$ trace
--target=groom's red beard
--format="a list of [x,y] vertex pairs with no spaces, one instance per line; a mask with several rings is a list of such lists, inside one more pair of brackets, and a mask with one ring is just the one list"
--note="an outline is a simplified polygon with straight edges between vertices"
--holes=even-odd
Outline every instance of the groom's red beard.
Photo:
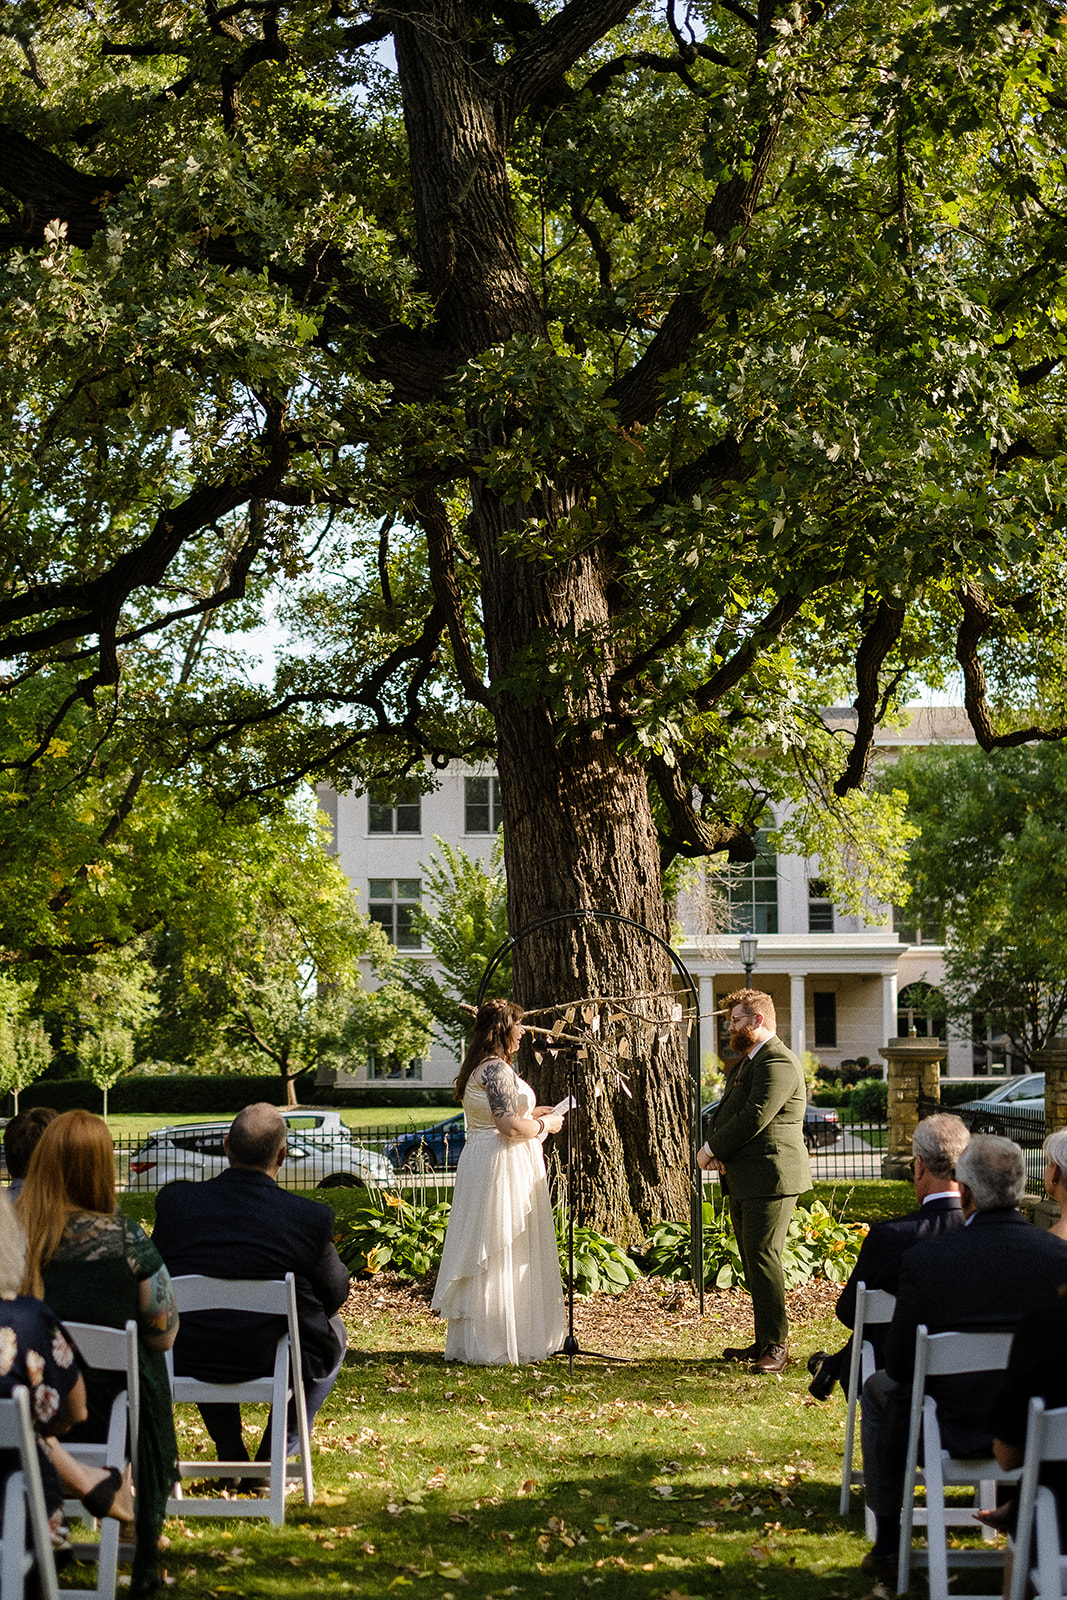
[[754,1025],[746,1021],[730,1027],[730,1042],[731,1048],[742,1053],[747,1053],[756,1042],[754,1029]]

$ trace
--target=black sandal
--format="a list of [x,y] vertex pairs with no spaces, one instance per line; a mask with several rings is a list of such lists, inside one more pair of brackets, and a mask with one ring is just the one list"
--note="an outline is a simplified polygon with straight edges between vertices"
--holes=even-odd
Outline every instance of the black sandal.
[[81,1497],[81,1503],[94,1518],[101,1519],[107,1516],[124,1481],[124,1472],[117,1467],[112,1466],[107,1469],[107,1476]]

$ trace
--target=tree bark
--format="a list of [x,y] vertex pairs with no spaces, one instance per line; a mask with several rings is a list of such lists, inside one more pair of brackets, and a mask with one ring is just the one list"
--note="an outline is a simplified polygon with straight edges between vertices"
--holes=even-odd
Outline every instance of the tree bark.
[[[537,505],[505,504],[476,477],[465,532],[477,552],[503,807],[511,934],[553,912],[595,909],[619,913],[663,936],[666,929],[657,843],[645,775],[638,763],[620,753],[608,693],[614,663],[606,646],[596,672],[560,706],[545,695],[512,693],[506,686],[511,670],[543,641],[611,623],[607,562],[597,550],[557,563],[512,558],[513,540],[537,524],[549,534],[573,510],[574,492],[563,475],[539,493]],[[474,10],[447,1],[397,23],[395,34],[414,184],[420,263],[434,300],[441,338],[461,361],[519,334],[544,336],[545,318],[520,258],[508,184],[505,138],[519,88],[513,78],[502,84],[490,57],[474,44]],[[582,1188],[576,1202],[586,1221],[619,1239],[632,1240],[657,1218],[688,1214],[687,1066],[680,1030],[629,1022],[606,1026],[609,1057],[580,1062],[577,1125],[583,1144]],[[633,1005],[651,1017],[669,1017],[674,994],[670,958],[652,939],[625,925],[577,920],[554,923],[520,942],[515,952],[515,993],[525,1007],[540,1008],[589,996],[646,997]],[[549,1058],[528,1067],[542,1102],[556,1102],[567,1090],[566,1065]],[[631,1080],[627,1097],[610,1066],[610,1055],[624,1036],[629,1054],[617,1062]],[[471,430],[489,445],[499,440],[471,414]]]

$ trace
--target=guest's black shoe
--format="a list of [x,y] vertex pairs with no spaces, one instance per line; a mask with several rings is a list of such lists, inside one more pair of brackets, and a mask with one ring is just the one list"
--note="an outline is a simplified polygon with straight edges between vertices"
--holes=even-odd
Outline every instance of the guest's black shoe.
[[897,1595],[898,1559],[897,1554],[883,1554],[872,1548],[862,1559],[860,1565],[861,1571],[871,1576],[892,1595]]
[[836,1362],[825,1351],[816,1351],[808,1358],[807,1369],[814,1379],[809,1386],[809,1393],[819,1401],[829,1398],[837,1381]]
[[751,1363],[760,1355],[761,1347],[756,1342],[748,1347],[742,1348],[726,1348],[722,1353],[721,1359],[728,1362],[745,1363]]

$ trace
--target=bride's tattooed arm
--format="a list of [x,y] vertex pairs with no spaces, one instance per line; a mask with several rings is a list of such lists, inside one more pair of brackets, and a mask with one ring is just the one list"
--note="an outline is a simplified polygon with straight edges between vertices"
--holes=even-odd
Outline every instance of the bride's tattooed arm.
[[507,1064],[498,1059],[491,1059],[485,1065],[483,1072],[483,1080],[491,1111],[495,1117],[520,1114],[514,1072]]

